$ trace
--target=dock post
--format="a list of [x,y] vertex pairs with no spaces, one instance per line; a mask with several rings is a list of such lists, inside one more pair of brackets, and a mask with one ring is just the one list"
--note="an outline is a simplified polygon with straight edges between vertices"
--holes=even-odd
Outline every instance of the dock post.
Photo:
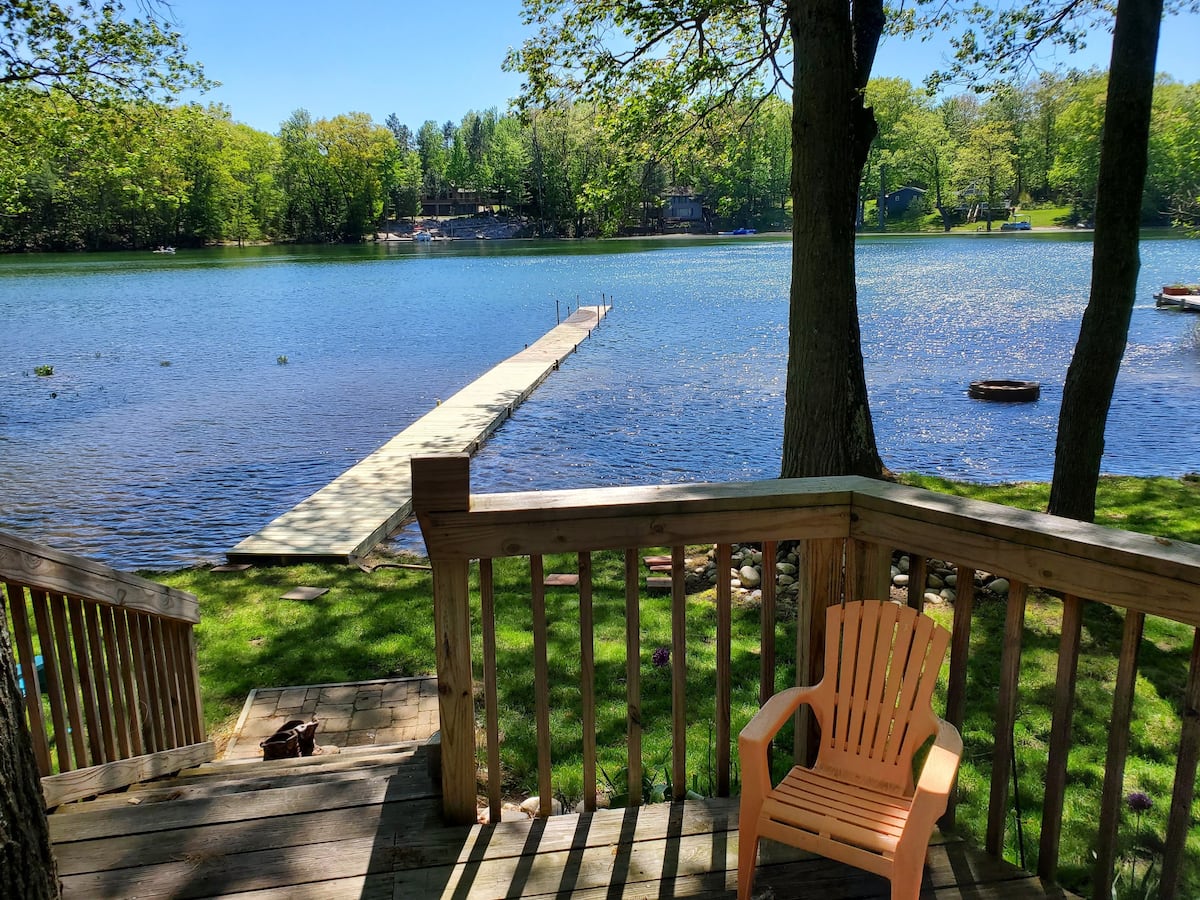
[[429,553],[432,569],[441,748],[443,816],[448,824],[470,824],[476,821],[475,731],[468,580],[469,559],[445,558],[438,552],[437,517],[439,513],[466,513],[469,509],[469,454],[459,453],[454,455],[413,457],[411,461],[414,507]]

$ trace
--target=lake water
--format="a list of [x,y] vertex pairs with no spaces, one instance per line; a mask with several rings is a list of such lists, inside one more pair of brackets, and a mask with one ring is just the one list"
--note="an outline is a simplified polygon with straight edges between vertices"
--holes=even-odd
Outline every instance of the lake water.
[[[151,254],[12,257],[0,260],[0,527],[126,568],[175,566],[213,559],[352,465],[448,396],[555,325],[556,309],[613,297],[614,309],[590,340],[496,434],[472,464],[473,489],[480,491],[772,477],[778,474],[783,410],[789,247],[787,240],[742,238],[564,243],[484,242],[318,249],[258,248]],[[983,481],[1049,478],[1063,380],[1088,292],[1092,244],[1086,234],[863,238],[858,248],[859,297],[868,382],[880,452],[887,467]],[[1197,242],[1147,237],[1129,345],[1110,417],[1103,471],[1120,474],[1180,474],[1200,468],[1200,317],[1156,309],[1151,294],[1164,282],[1197,280]],[[1044,386],[1038,403],[1008,405],[971,401],[967,382],[988,377],[1036,379]],[[55,367],[51,378],[33,374],[41,364]]]

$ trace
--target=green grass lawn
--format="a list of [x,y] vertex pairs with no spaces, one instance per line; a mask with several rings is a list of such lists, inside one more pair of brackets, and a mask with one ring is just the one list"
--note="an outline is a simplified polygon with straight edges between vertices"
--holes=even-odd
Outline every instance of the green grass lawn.
[[[250,689],[434,673],[435,663],[429,573],[382,566],[369,575],[355,567],[306,565],[222,573],[198,569],[152,576],[200,597],[202,620],[197,630],[206,721],[215,734],[228,731]],[[1083,888],[1098,809],[1122,616],[1110,608],[1091,603],[1086,612],[1062,855],[1067,886]],[[1142,648],[1125,791],[1144,790],[1155,802],[1142,820],[1143,846],[1153,849],[1164,834],[1180,724],[1179,710],[1192,638],[1190,628],[1151,618]],[[504,790],[510,794],[536,791],[532,635],[527,560],[509,559],[496,562],[495,583]],[[1029,600],[1022,660],[1021,703],[1015,735],[1027,868],[1035,867],[1061,611],[1058,599],[1036,593]],[[983,600],[976,604],[969,670],[959,830],[981,845],[986,827],[993,716],[1005,603]],[[623,558],[603,552],[594,556],[595,651],[597,674],[597,737],[601,766],[615,781],[625,762],[625,637]],[[578,594],[561,588],[547,590],[554,789],[569,801],[583,794]],[[1200,544],[1200,476],[1182,478],[1105,478],[1098,493],[1097,522]],[[715,591],[708,590],[688,599],[688,788],[710,794],[714,771]],[[641,611],[643,766],[662,788],[671,757],[670,669],[652,665],[653,650],[670,646],[670,594],[643,592]],[[758,707],[759,610],[737,603],[733,611],[733,735]],[[1046,484],[970,485],[910,474],[904,483],[1029,509],[1044,509],[1049,490]],[[776,684],[781,688],[794,680],[795,610],[782,602],[776,634],[781,660]],[[1184,897],[1200,890],[1200,829],[1193,829]],[[330,593],[311,602],[281,601],[278,595],[297,585],[326,586]],[[574,571],[574,556],[547,557],[545,571]],[[1008,858],[1017,860],[1015,817],[1010,817]],[[928,611],[948,626],[953,609],[946,603]],[[477,607],[473,629],[474,659],[482,659]]]

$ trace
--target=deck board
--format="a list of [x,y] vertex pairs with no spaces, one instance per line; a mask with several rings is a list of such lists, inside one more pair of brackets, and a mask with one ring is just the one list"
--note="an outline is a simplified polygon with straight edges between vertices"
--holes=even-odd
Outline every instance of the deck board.
[[[452,827],[441,825],[438,792],[429,775],[427,749],[401,754],[388,766],[369,756],[363,780],[347,780],[346,759],[296,765],[292,785],[285,765],[264,763],[262,775],[244,762],[227,768],[212,763],[190,781],[214,780],[214,792],[181,791],[177,797],[153,787],[124,797],[156,796],[157,801],[114,809],[111,803],[84,802],[73,812],[50,816],[65,898],[152,896],[191,898],[218,896],[257,900],[280,898],[449,898],[550,897],[589,900],[670,896],[731,900],[736,892],[737,799],[693,801],[532,820],[521,817],[492,826]],[[938,898],[1041,898],[1070,896],[955,839],[938,835],[931,849],[922,896]],[[765,841],[754,892],[758,898],[887,898],[888,884],[879,877]],[[245,776],[245,791],[229,793],[238,773]],[[326,767],[333,780],[325,785],[313,782]]]
[[412,514],[410,461],[413,456],[437,453],[474,452],[592,331],[607,314],[607,306],[583,306],[533,344],[489,370],[331,482],[228,551],[229,562],[282,562],[306,560],[347,560],[364,555]]

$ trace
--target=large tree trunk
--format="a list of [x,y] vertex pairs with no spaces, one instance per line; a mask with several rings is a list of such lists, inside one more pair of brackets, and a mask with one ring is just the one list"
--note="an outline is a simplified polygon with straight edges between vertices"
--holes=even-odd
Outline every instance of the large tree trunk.
[[863,93],[884,19],[880,3],[856,2],[852,19],[848,0],[788,0],[788,12],[795,51],[793,94],[791,194],[793,199],[793,235],[788,358],[782,472],[783,477],[856,474],[877,477],[882,473],[868,402],[860,338],[855,279],[855,222],[858,185],[876,127],[871,111],[863,106]]
[[7,626],[4,604],[0,601],[0,896],[30,900],[60,897],[60,891],[55,862],[52,854],[39,777],[32,744],[24,719],[24,705],[17,681],[14,658]]
[[1163,0],[1120,0],[1117,9],[1098,177],[1091,289],[1075,352],[1066,377],[1059,421],[1049,513],[1092,522],[1108,411],[1126,343],[1140,264],[1138,248],[1141,205],[1146,171],[1155,66]]

